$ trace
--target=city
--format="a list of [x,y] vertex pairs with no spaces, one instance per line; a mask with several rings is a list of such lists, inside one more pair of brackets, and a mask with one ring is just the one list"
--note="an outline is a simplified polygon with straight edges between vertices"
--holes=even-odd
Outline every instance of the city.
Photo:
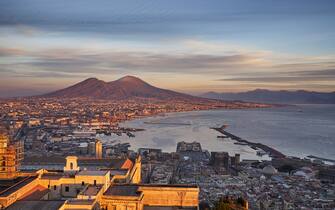
[[335,210],[335,26],[335,0],[141,0],[79,0],[0,0],[0,210],[221,210]]
[[[136,165],[136,160],[141,156],[140,174],[138,180],[125,181],[131,185],[140,183],[149,186],[184,186],[185,188],[197,186],[199,197],[195,198],[202,208],[213,208],[220,199],[227,196],[232,200],[243,199],[241,206],[246,209],[280,209],[315,208],[331,209],[335,207],[334,197],[335,166],[329,165],[318,159],[314,161],[275,154],[271,161],[241,160],[239,154],[232,156],[225,152],[203,150],[199,142],[179,142],[176,146],[176,152],[165,152],[161,149],[151,148],[139,148],[136,152],[129,149],[131,143],[116,143],[112,141],[103,143],[97,138],[97,134],[110,135],[125,135],[130,139],[137,135],[136,132],[142,132],[141,128],[131,128],[119,127],[120,122],[133,119],[172,112],[182,112],[197,109],[216,109],[216,106],[172,103],[176,105],[162,103],[158,104],[153,103],[119,102],[110,103],[75,99],[68,100],[64,99],[45,98],[32,100],[28,98],[24,100],[6,100],[2,102],[1,111],[1,117],[3,126],[2,141],[6,138],[7,143],[2,142],[2,150],[4,167],[1,173],[3,177],[17,180],[23,174],[31,174],[28,176],[57,176],[52,174],[63,170],[65,166],[65,157],[78,157],[78,175],[88,173],[106,175],[107,171],[112,179],[121,176],[129,176],[127,170],[134,170],[129,166]],[[58,207],[71,208],[65,199],[78,200],[77,207],[82,206],[88,200],[83,198],[82,194],[88,193],[89,187],[76,189],[79,194],[68,196],[61,192],[58,198]],[[35,186],[28,195],[23,195],[18,201],[14,200],[13,208],[27,199],[48,200],[53,192],[50,185],[43,187],[43,193],[36,191]],[[94,199],[89,198],[89,208],[106,208],[106,204],[103,198],[94,197]],[[111,190],[108,186],[117,180],[105,183],[106,187],[93,192],[105,194]],[[8,161],[13,160],[4,154],[11,154],[9,148],[14,148],[14,165]],[[109,164],[114,164],[116,160],[121,163],[121,168],[109,168]],[[61,188],[68,187],[63,182],[58,183]],[[5,195],[8,190],[4,187],[1,194]],[[239,138],[231,134],[227,138]],[[46,207],[51,209],[52,202]],[[90,178],[82,182],[89,183]],[[224,130],[224,126],[217,131]],[[9,204],[2,203],[4,207]],[[5,131],[6,126],[9,130]]]

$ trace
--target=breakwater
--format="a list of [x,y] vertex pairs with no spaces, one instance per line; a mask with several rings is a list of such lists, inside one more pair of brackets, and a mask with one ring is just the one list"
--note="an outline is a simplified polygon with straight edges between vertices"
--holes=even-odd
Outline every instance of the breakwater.
[[247,140],[241,138],[225,130],[224,130],[226,126],[221,126],[223,127],[211,127],[211,129],[215,130],[232,139],[238,142],[243,143],[251,147],[256,147],[263,150],[264,151],[269,154],[270,157],[275,158],[284,158],[286,157],[284,154],[273,148],[261,143],[257,143],[251,142]]

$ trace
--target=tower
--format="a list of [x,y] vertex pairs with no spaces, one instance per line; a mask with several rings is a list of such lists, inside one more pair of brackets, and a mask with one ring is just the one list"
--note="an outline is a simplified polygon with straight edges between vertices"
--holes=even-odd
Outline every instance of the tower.
[[18,175],[18,168],[22,159],[23,159],[23,146],[21,141],[13,141],[8,134],[9,132],[5,127],[1,126],[0,129],[0,179],[13,179],[17,177]]
[[80,168],[78,166],[78,160],[77,162],[78,158],[75,156],[67,156],[66,159],[66,166],[64,168],[64,172],[68,172],[73,173],[80,170]]
[[102,157],[102,144],[100,140],[96,140],[95,143],[95,155],[97,159],[101,159]]
[[237,166],[240,164],[240,154],[235,154],[235,160],[234,165]]

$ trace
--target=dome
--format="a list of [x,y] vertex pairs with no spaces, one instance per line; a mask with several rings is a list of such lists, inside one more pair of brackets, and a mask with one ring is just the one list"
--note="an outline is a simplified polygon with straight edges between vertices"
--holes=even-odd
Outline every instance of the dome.
[[298,171],[293,174],[296,176],[301,176],[306,178],[307,176],[307,174],[303,171]]
[[262,174],[269,175],[273,175],[277,173],[277,169],[275,169],[272,165],[268,165],[264,167],[262,171],[264,173]]

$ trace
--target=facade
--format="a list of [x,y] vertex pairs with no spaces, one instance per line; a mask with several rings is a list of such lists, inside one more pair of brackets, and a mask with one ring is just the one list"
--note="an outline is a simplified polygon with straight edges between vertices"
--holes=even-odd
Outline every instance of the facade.
[[102,150],[103,146],[102,148],[102,144],[100,140],[96,140],[95,145],[95,155],[97,159],[102,158],[103,151]]
[[198,196],[199,190],[197,186],[185,185],[161,185],[139,184],[133,184],[131,185],[112,185],[103,195],[101,204],[103,209],[122,210],[133,210],[158,209],[164,207],[171,207],[171,209],[197,209],[198,203]]
[[237,166],[240,162],[240,154],[235,154],[235,156],[229,156],[228,152],[211,152],[210,163],[211,165],[219,167],[223,167],[227,169],[228,169],[232,166]]

